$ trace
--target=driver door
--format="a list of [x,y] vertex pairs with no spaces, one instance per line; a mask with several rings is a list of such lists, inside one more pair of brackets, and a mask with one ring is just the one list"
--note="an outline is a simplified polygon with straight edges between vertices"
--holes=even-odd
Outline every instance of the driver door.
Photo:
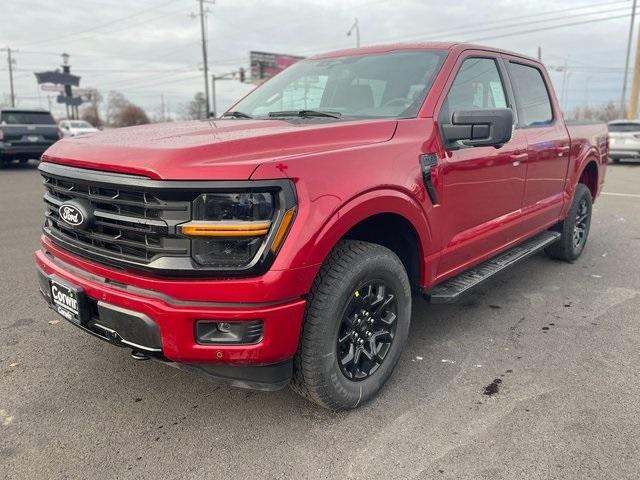
[[[445,149],[441,164],[443,192],[441,203],[442,254],[438,270],[438,277],[451,276],[492,255],[513,240],[513,223],[519,215],[524,194],[526,171],[527,140],[522,131],[516,128],[510,141],[498,148],[491,146],[468,147],[461,145],[456,149]],[[456,111],[498,108],[511,108],[516,113],[511,88],[501,60],[484,52],[470,51],[458,61],[457,72],[448,87],[447,93],[440,107],[438,118],[440,124],[451,123],[451,116]]]

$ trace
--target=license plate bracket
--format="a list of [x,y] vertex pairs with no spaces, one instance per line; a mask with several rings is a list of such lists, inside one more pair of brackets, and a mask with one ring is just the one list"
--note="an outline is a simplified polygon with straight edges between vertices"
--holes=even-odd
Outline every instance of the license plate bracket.
[[55,278],[50,278],[49,282],[52,305],[54,310],[64,318],[73,323],[78,324],[84,324],[88,319],[88,311],[86,297],[82,288],[70,285]]

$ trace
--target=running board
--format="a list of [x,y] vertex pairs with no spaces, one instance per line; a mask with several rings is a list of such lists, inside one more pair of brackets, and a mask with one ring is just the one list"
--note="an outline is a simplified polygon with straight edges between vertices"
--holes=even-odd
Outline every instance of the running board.
[[425,292],[425,296],[429,299],[430,303],[450,303],[455,301],[460,297],[496,274],[525,259],[560,239],[560,233],[552,231],[546,231],[486,261],[481,264],[446,281]]

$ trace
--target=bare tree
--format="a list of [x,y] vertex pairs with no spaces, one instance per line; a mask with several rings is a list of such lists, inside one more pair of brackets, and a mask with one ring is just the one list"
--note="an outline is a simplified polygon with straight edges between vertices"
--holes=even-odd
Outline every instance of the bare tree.
[[574,108],[570,116],[572,119],[608,122],[616,119],[625,118],[617,104],[610,100],[607,104],[596,106],[583,106]]
[[145,111],[140,107],[136,105],[130,103],[123,108],[119,113],[118,120],[119,126],[128,126],[141,125],[151,123]]
[[116,128],[128,126],[145,124],[150,123],[149,119],[145,111],[140,107],[130,102],[122,93],[112,90],[109,94],[107,104],[107,123],[111,126]]
[[84,107],[81,113],[81,119],[86,121],[90,123],[95,127],[100,128],[104,125],[99,111],[99,106],[103,99],[101,93],[96,89],[90,89],[87,95],[88,99],[88,105]]
[[189,103],[186,108],[186,118],[191,119],[202,119],[206,118],[206,100],[204,94],[201,92],[197,92],[194,97]]

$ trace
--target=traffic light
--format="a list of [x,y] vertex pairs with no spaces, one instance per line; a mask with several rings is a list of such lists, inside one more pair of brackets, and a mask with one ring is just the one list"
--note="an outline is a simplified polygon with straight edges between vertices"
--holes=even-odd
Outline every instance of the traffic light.
[[245,81],[245,69],[242,67],[240,67],[238,71],[239,75],[239,81],[242,83],[246,82]]

